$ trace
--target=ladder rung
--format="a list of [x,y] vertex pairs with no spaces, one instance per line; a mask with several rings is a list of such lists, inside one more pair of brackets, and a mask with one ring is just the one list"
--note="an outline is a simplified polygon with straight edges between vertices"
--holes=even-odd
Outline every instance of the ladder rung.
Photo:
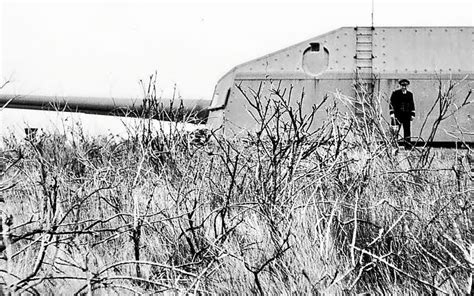
[[374,58],[372,54],[369,52],[365,52],[367,53],[357,53],[355,57],[356,59],[361,60],[370,60]]
[[368,44],[364,45],[360,45],[360,43],[357,47],[356,45],[356,51],[371,51],[373,50],[373,46]]
[[373,31],[375,29],[372,27],[355,27],[355,30],[358,31],[365,31],[365,32],[369,31]]

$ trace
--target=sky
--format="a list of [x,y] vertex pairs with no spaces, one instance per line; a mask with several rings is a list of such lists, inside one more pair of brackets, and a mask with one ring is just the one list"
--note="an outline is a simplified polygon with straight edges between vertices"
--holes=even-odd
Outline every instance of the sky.
[[[474,26],[474,1],[398,0],[358,0],[350,1],[334,0],[292,1],[288,0],[218,1],[54,1],[16,1],[0,0],[0,81],[11,81],[1,92],[20,94],[109,96],[118,97],[142,97],[140,79],[146,80],[148,76],[156,71],[160,93],[165,97],[170,97],[175,85],[180,96],[185,99],[211,99],[216,81],[233,67],[239,64],[343,26],[370,26],[373,2],[374,26]],[[30,119],[35,119],[37,124],[44,120],[45,112],[10,111],[5,109],[0,114],[0,128]]]

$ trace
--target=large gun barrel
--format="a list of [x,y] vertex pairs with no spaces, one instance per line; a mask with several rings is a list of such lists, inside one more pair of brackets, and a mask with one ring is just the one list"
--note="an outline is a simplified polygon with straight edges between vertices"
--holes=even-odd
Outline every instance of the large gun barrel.
[[98,97],[61,96],[17,95],[0,94],[0,110],[4,108],[29,109],[38,110],[51,110],[106,115],[136,117],[144,117],[167,121],[184,121],[194,123],[206,123],[209,112],[210,100],[180,100],[158,99],[145,99]]

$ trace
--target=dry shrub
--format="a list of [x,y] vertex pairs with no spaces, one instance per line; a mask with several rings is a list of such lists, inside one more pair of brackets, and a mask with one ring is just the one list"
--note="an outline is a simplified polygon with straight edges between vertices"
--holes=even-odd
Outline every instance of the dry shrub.
[[[413,151],[392,156],[393,142],[375,104],[360,116],[339,113],[337,109],[321,104],[307,114],[299,112],[300,105],[291,103],[292,91],[276,86],[266,95],[239,85],[239,89],[253,107],[253,115],[261,124],[258,129],[242,138],[228,139],[210,131],[205,145],[175,125],[168,132],[152,129],[145,118],[143,129],[130,131],[129,139],[117,143],[106,138],[73,137],[72,143],[60,135],[44,135],[25,141],[6,139],[5,144],[11,152],[2,161],[7,164],[2,172],[2,255],[0,273],[4,292],[38,294],[91,294],[95,292],[122,294],[169,292],[181,293],[226,294],[357,293],[366,292],[410,294],[429,293],[469,293],[473,264],[469,249],[473,241],[472,188],[467,176],[457,164],[458,150],[430,150],[432,162],[418,162],[424,152]],[[312,125],[314,113],[326,107],[327,119],[317,129]],[[347,98],[339,97],[344,103],[351,103]]]

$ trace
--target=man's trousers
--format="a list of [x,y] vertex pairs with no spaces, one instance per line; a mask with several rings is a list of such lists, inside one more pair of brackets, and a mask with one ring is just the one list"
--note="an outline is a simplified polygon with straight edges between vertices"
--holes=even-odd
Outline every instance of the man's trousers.
[[395,135],[398,139],[398,135],[402,126],[403,126],[403,130],[404,134],[403,141],[406,148],[412,147],[411,146],[411,121],[410,119],[398,118],[394,118],[396,119],[392,119],[391,125],[396,127],[395,134]]

